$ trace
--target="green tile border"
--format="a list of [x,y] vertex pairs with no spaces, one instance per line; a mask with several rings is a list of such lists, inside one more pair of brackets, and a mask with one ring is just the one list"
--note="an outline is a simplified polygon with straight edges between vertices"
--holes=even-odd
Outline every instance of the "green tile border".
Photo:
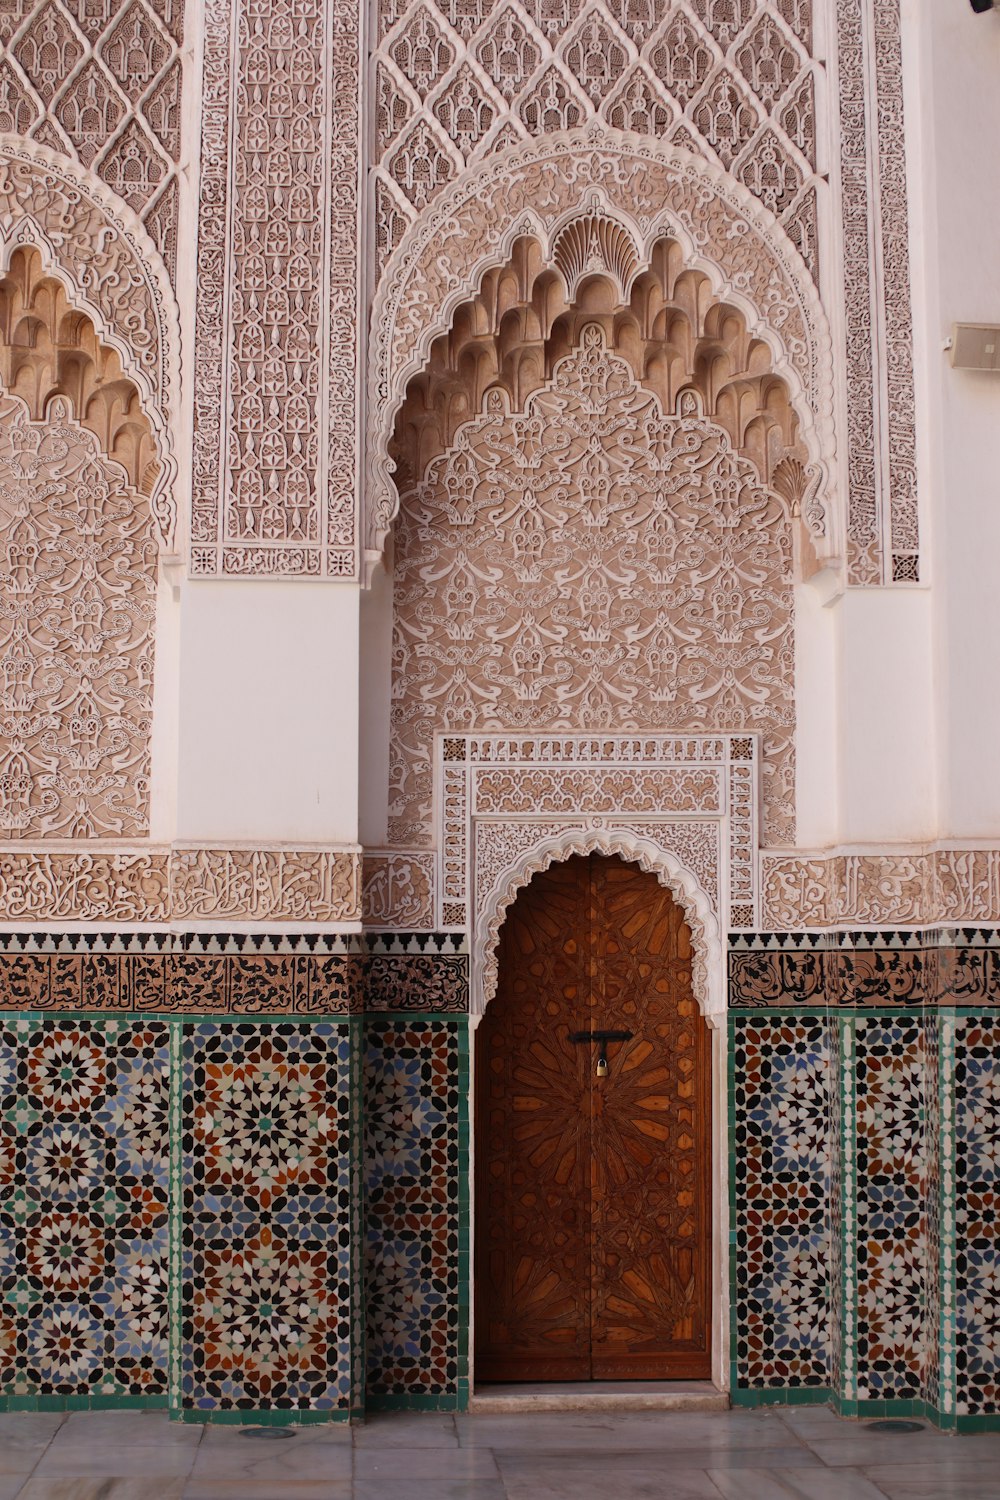
[[367,1298],[365,1248],[367,1217],[367,1200],[364,1169],[365,1113],[364,1089],[365,1021],[364,1016],[352,1016],[348,1024],[349,1053],[348,1068],[348,1085],[350,1101],[348,1152],[349,1192],[352,1221],[350,1228],[350,1356],[351,1386],[349,1406],[342,1414],[353,1421],[363,1421],[366,1402],[366,1346],[367,1334],[365,1310]]
[[171,1410],[171,1419],[189,1424],[223,1425],[252,1427],[261,1426],[309,1426],[334,1423],[349,1424],[352,1414],[344,1407],[329,1410],[253,1408],[201,1410],[186,1407],[180,1410]]
[[399,1395],[386,1394],[370,1395],[366,1398],[366,1406],[369,1413],[397,1411],[461,1413],[467,1410],[468,1400],[467,1393],[464,1398],[460,1391],[455,1393]]
[[843,1400],[830,1388],[733,1389],[729,1394],[733,1408],[761,1408],[791,1406],[827,1406],[837,1415],[845,1419],[863,1421],[884,1418],[911,1418],[925,1420],[939,1430],[965,1435],[1000,1432],[1000,1413],[987,1415],[958,1415],[946,1413],[922,1399]]
[[950,1014],[940,1017],[938,1043],[938,1178],[939,1252],[938,1275],[939,1319],[937,1332],[938,1346],[938,1405],[950,1424],[957,1419],[957,1302],[955,1220],[956,1198],[956,1139],[954,1118],[956,1029],[954,1017]]
[[839,1039],[840,1077],[832,1080],[839,1127],[840,1175],[841,1190],[839,1222],[833,1229],[840,1237],[840,1285],[832,1290],[839,1301],[837,1312],[840,1328],[839,1400],[856,1401],[858,1386],[857,1341],[858,1298],[857,1257],[857,1110],[854,1024],[852,1018],[836,1016]]
[[0,1412],[60,1412],[118,1410],[169,1410],[169,1398],[165,1393],[157,1396],[139,1396],[110,1394],[102,1395],[96,1393],[85,1395],[0,1395]]
[[471,1090],[471,1049],[473,1030],[468,1016],[454,1020],[458,1057],[458,1079],[459,1193],[458,1197],[459,1229],[459,1264],[458,1268],[459,1304],[457,1404],[454,1409],[461,1412],[467,1411],[471,1391],[470,1368],[470,1343],[473,1279],[472,1248],[473,1239],[471,1171],[472,1167],[472,1138],[470,1116]]

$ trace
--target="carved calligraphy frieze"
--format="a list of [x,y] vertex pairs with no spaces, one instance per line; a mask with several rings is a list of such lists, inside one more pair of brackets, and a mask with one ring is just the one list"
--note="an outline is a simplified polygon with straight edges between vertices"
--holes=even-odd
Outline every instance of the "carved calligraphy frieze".
[[354,923],[360,921],[360,855],[354,849],[177,849],[158,848],[88,851],[20,849],[8,845],[0,850],[0,921],[15,923],[56,921],[148,923],[224,921]]
[[1000,853],[997,849],[919,848],[908,851],[763,856],[761,862],[762,914],[764,928],[782,931],[850,925],[865,926],[1000,923]]
[[372,930],[385,929],[398,931],[425,930],[433,928],[434,856],[426,851],[386,852],[365,850],[363,865],[362,910],[365,927]]

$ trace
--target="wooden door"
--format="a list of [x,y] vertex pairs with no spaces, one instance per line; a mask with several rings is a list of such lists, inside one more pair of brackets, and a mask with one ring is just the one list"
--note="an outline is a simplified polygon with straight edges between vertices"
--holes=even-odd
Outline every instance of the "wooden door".
[[[692,995],[690,933],[680,908],[654,877],[618,859],[595,856],[571,858],[538,876],[520,893],[500,932],[498,993],[478,1030],[476,1137],[476,1377],[478,1381],[707,1378],[710,1374],[710,1060],[707,1029]],[[571,1039],[573,1033],[628,1030],[632,1040],[607,1044],[607,1076],[598,1077],[599,1044]]]

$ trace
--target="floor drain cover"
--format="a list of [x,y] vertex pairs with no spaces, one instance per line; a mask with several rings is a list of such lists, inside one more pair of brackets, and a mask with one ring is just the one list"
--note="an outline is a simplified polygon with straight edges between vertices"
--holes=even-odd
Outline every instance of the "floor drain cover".
[[923,1431],[924,1427],[922,1423],[914,1421],[886,1419],[865,1424],[870,1431],[891,1433],[913,1433]]
[[296,1435],[290,1428],[273,1426],[241,1427],[240,1436],[247,1438],[265,1440],[279,1440],[292,1438]]

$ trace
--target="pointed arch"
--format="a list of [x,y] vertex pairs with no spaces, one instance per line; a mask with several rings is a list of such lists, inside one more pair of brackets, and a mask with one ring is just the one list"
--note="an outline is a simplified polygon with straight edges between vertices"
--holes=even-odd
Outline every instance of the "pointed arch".
[[555,267],[556,240],[577,213],[599,213],[628,230],[638,251],[640,271],[649,264],[657,242],[668,236],[682,247],[687,265],[707,275],[715,297],[732,303],[746,319],[749,331],[769,346],[774,371],[786,382],[800,418],[812,476],[810,504],[817,555],[829,561],[839,552],[840,527],[836,501],[832,338],[814,281],[784,229],[744,186],[691,153],[659,141],[594,125],[516,146],[462,175],[412,226],[386,268],[373,306],[363,535],[369,565],[379,556],[397,507],[390,446],[395,421],[409,382],[427,362],[433,341],[448,332],[457,307],[475,293],[487,271],[506,262],[519,235],[538,236],[544,262]]
[[17,251],[37,251],[43,274],[62,285],[68,303],[90,321],[101,344],[114,351],[124,378],[135,386],[155,443],[158,466],[149,501],[164,552],[173,552],[177,545],[177,519],[174,486],[177,470],[173,430],[179,408],[179,317],[166,266],[138,217],[96,178],[34,141],[0,134],[0,276],[7,275]]
[[574,855],[614,854],[654,875],[681,905],[691,932],[693,952],[692,981],[694,996],[705,1018],[718,1016],[726,1009],[722,941],[719,925],[708,896],[693,873],[668,849],[630,829],[609,827],[597,829],[566,828],[558,835],[544,839],[501,873],[473,918],[471,1011],[479,1016],[496,994],[498,977],[497,943],[507,912],[532,876]]

